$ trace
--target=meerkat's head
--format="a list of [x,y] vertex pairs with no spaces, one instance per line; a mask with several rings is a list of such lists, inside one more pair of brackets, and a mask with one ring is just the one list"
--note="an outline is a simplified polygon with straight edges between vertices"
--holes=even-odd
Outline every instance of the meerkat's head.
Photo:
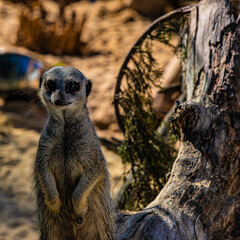
[[40,91],[39,95],[41,99],[44,104],[49,110],[54,109],[54,111],[60,111],[64,109],[75,107],[79,108],[86,104],[87,98],[90,93],[91,89],[91,81],[86,78],[79,70],[73,67],[54,67],[43,74],[40,79]]

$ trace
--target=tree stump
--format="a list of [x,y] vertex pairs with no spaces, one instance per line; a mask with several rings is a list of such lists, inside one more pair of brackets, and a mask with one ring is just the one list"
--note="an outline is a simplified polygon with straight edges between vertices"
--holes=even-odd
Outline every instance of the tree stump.
[[143,211],[134,214],[128,213],[118,213],[118,229],[121,240],[128,239],[170,239],[174,240],[215,239],[240,239],[240,123],[240,61],[239,57],[240,47],[240,1],[214,0],[204,0],[192,8],[189,27],[186,35],[183,40],[186,50],[186,57],[183,65],[184,69],[183,79],[187,94],[186,101],[182,103],[177,103],[172,119],[172,125],[175,132],[179,134],[181,142],[181,147],[172,169],[170,179],[154,201],[147,206]]

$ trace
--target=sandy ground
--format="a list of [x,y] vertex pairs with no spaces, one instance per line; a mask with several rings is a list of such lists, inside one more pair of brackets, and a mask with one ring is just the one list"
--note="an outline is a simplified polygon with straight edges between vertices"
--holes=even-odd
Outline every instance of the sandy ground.
[[[123,137],[116,122],[114,109],[112,104],[117,75],[125,56],[133,44],[149,24],[151,20],[145,19],[130,9],[123,9],[120,1],[111,1],[107,3],[99,2],[90,5],[88,2],[76,3],[68,8],[73,8],[78,12],[77,16],[81,17],[82,13],[86,12],[88,19],[85,29],[84,36],[84,41],[89,42],[89,47],[98,54],[86,57],[70,56],[61,56],[45,55],[32,52],[23,47],[14,45],[16,38],[18,19],[22,6],[21,4],[15,4],[4,1],[0,1],[0,19],[1,23],[0,40],[0,48],[4,48],[6,51],[15,52],[26,54],[43,61],[46,66],[53,66],[59,63],[64,63],[65,66],[74,66],[80,69],[93,83],[93,87],[88,103],[91,117],[97,129],[98,135],[111,140],[112,136],[121,140]],[[6,102],[0,101],[0,146],[0,240],[16,240],[21,239],[30,240],[37,239],[38,235],[34,223],[34,215],[33,198],[31,194],[32,175],[32,167],[35,156],[40,135],[40,131],[31,130],[36,129],[40,130],[45,120],[45,115],[41,110],[37,109],[33,102],[20,101]],[[123,166],[120,158],[116,153],[109,150],[103,146],[103,151],[108,163],[111,176],[112,193],[115,195],[122,182],[122,178]],[[44,1],[46,7],[53,15],[57,5],[53,2],[48,2]]]
[[[86,2],[75,3],[69,6],[69,9],[74,8],[79,18],[86,12],[88,20],[84,31],[83,40],[87,42],[92,51],[98,53],[93,55],[85,57],[73,56],[61,56],[45,55],[32,52],[21,46],[15,46],[16,36],[18,21],[18,17],[22,8],[22,4],[15,4],[0,0],[0,19],[1,23],[0,40],[0,48],[6,51],[22,53],[32,56],[44,62],[46,66],[53,66],[62,62],[66,66],[73,66],[79,68],[93,83],[93,88],[88,103],[91,118],[96,128],[99,136],[111,140],[112,137],[123,140],[123,136],[117,124],[115,116],[114,108],[112,104],[117,74],[126,55],[134,43],[151,22],[149,19],[144,18],[132,10],[124,7],[121,1],[98,2],[94,4],[90,4]],[[0,101],[0,240],[13,240],[23,239],[28,240],[37,239],[37,234],[34,224],[34,216],[33,201],[31,193],[32,175],[32,167],[37,148],[40,132],[32,129],[41,129],[45,119],[45,115],[41,110],[37,109],[33,102],[20,101],[10,102],[6,102]],[[113,195],[115,194],[122,182],[121,175],[122,177],[123,167],[120,157],[115,153],[103,146],[103,152],[108,162],[111,175],[111,182]],[[56,11],[56,3],[48,1],[44,1],[45,6],[53,15]],[[171,56],[166,56],[162,60],[166,63]]]

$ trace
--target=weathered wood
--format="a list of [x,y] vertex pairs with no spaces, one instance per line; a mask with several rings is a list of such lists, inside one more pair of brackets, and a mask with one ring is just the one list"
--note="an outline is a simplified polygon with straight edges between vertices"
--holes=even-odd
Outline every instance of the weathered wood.
[[181,141],[181,147],[172,169],[170,179],[154,201],[142,211],[134,214],[120,213],[118,222],[120,235],[120,239],[170,239],[174,240],[215,239],[240,239],[240,143],[240,63],[239,59],[240,45],[240,21],[239,11],[240,5],[239,1],[215,0],[206,0],[201,2],[192,10],[189,30],[185,40],[187,56],[185,60],[183,79],[185,83],[187,95],[186,101],[177,105],[172,118],[172,124],[175,131],[179,134]]

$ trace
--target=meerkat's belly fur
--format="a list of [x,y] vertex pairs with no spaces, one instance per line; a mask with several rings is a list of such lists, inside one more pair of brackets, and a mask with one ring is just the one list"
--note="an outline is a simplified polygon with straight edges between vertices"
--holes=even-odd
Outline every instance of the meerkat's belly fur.
[[34,167],[34,189],[36,194],[37,216],[41,240],[112,240],[116,238],[115,233],[115,221],[116,213],[114,205],[110,195],[110,186],[106,162],[100,148],[100,145],[93,126],[88,116],[87,108],[83,107],[80,114],[76,117],[71,116],[71,111],[64,110],[56,118],[50,113],[39,142],[39,146]]

